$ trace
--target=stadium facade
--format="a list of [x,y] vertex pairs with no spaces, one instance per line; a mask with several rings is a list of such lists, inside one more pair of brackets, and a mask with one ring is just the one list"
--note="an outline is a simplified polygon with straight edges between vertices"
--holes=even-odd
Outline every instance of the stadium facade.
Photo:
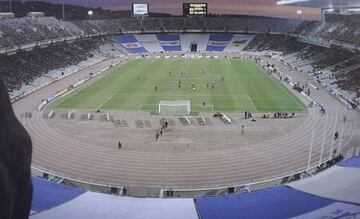
[[[349,158],[353,155],[359,155],[359,112],[360,30],[359,15],[355,13],[345,16],[335,12],[324,15],[325,24],[309,21],[244,16],[194,17],[153,17],[74,21],[60,21],[51,17],[29,18],[7,18],[0,21],[0,49],[1,57],[0,72],[4,78],[17,115],[34,139],[33,174],[60,184],[75,185],[81,189],[56,184],[33,177],[35,191],[31,218],[92,218],[109,217],[156,218],[310,218],[327,216],[333,218],[358,217],[360,212],[358,195],[359,171],[359,157]],[[267,159],[265,155],[255,163],[248,165],[250,175],[255,173],[265,178],[250,177],[244,180],[228,165],[223,169],[227,175],[214,184],[210,182],[207,188],[203,182],[192,188],[183,181],[183,185],[172,183],[155,186],[153,178],[135,185],[136,177],[145,176],[142,169],[132,169],[132,165],[120,167],[124,170],[133,170],[134,181],[129,177],[128,184],[109,183],[107,173],[101,163],[109,164],[103,156],[101,162],[84,166],[85,159],[91,157],[89,148],[94,149],[94,163],[98,158],[98,148],[89,143],[79,142],[51,127],[51,122],[63,120],[68,126],[74,119],[77,111],[56,112],[47,107],[56,99],[72,92],[83,84],[93,80],[118,64],[139,59],[174,59],[244,59],[257,61],[263,69],[293,91],[303,102],[310,106],[304,125],[294,132],[292,138],[283,136],[273,143],[264,144],[259,147],[285,145],[282,149],[293,148],[292,152],[275,151],[289,157],[285,164],[277,157],[269,157],[279,169],[273,172],[270,166],[261,162]],[[213,152],[206,155],[212,159],[203,170],[205,179],[218,179],[220,176],[211,176],[211,168],[227,160],[238,160],[239,151],[223,158],[211,157]],[[117,115],[108,112],[98,117],[94,112],[88,112],[79,119],[90,121],[96,118],[118,127],[125,126],[122,120],[112,120]],[[326,1],[284,1],[277,4],[328,8]],[[137,157],[127,151],[121,158],[131,160],[144,167],[150,167],[146,157]],[[331,8],[349,8],[358,7],[358,1],[341,2],[333,0]],[[129,194],[134,196],[179,197],[178,199],[139,199],[119,196]],[[69,159],[77,149],[88,156],[79,157],[77,161]],[[233,119],[222,115],[222,127],[228,127]],[[97,165],[105,171],[98,176],[92,176],[91,170],[97,169]],[[82,188],[92,189],[114,194],[107,195],[90,192]],[[73,146],[67,156],[62,158],[65,145]],[[268,118],[265,112],[254,113],[256,119]],[[191,175],[194,170],[190,168],[181,173]],[[200,122],[193,122],[186,117],[186,122],[201,126]],[[215,196],[191,199],[183,197],[210,196]],[[351,159],[337,163],[343,156]],[[240,168],[241,164],[236,161],[231,164]],[[142,126],[135,120],[136,129]],[[300,147],[307,152],[297,153]],[[128,180],[118,177],[119,182]],[[171,176],[170,170],[165,170]],[[263,205],[268,207],[259,209]]]

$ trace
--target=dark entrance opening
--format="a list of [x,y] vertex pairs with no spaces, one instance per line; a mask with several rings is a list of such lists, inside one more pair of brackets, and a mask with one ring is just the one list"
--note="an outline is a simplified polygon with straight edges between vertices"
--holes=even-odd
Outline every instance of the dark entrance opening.
[[191,46],[191,52],[197,52],[197,44],[196,43],[192,43]]

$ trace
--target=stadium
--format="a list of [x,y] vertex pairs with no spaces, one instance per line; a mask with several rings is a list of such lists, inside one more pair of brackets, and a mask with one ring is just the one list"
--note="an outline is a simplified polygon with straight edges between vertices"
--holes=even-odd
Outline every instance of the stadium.
[[[0,75],[4,82],[5,97],[0,95],[1,147],[2,153],[0,169],[4,177],[10,170],[3,171],[3,164],[20,161],[28,143],[32,149],[28,158],[33,191],[30,195],[29,218],[230,218],[360,218],[360,17],[358,0],[279,0],[276,7],[294,7],[297,19],[250,15],[211,15],[211,3],[181,3],[182,16],[151,12],[152,4],[131,3],[131,12],[123,16],[98,8],[40,2],[0,2],[0,8],[8,10],[0,13]],[[320,8],[321,21],[304,20],[301,8]],[[13,112],[6,107],[8,96],[17,122],[8,122]],[[0,218],[27,218],[23,217],[0,212]],[[19,137],[24,127],[24,133],[31,141],[26,141]],[[15,194],[25,194],[23,185]],[[24,171],[18,164],[13,172]],[[20,148],[19,154],[8,145]],[[17,133],[14,137],[7,133]]]

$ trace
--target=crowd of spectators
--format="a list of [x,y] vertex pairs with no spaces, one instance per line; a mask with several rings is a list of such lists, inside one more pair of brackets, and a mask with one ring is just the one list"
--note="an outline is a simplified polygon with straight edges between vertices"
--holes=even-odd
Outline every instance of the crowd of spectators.
[[229,29],[228,24],[228,22],[229,18],[225,16],[219,16],[217,17],[208,17],[203,21],[205,22],[204,27],[207,30],[222,31],[226,31]]
[[33,79],[37,78],[51,70],[56,69],[65,68],[71,65],[75,65],[84,60],[92,56],[92,51],[98,48],[103,41],[100,39],[89,39],[85,40],[80,40],[70,43],[51,44],[45,48],[35,47],[30,51],[18,50],[15,55],[0,55],[0,73],[4,79],[9,92],[13,91],[15,89],[20,89],[23,84],[27,85],[32,82]]
[[158,18],[149,18],[141,20],[142,22],[142,26],[144,31],[160,31],[164,29],[162,22],[162,20]]
[[0,47],[10,47],[31,42],[41,41],[46,39],[50,39],[64,37],[72,35],[64,28],[59,21],[54,18],[50,17],[44,17],[42,18],[35,18],[37,19],[29,18],[5,19],[1,19],[0,26]]
[[354,55],[353,53],[346,50],[341,49],[337,48],[332,48],[330,49],[325,49],[323,53],[321,54],[313,65],[316,70],[320,70],[329,67],[347,60],[353,57]]
[[359,45],[360,43],[360,15],[358,14],[345,15],[333,14],[327,14],[325,18],[325,23],[312,26],[313,25],[303,25],[296,30],[302,35],[317,37],[321,37],[328,40],[336,40],[340,42],[345,43]]
[[169,31],[180,31],[184,29],[184,18],[182,17],[168,17],[167,19],[163,18],[162,17],[163,21],[164,30]]
[[330,70],[335,74],[343,72],[344,74],[344,70],[350,66],[350,67],[353,66],[360,65],[360,56],[354,56],[351,58],[346,60],[331,67]]
[[[327,48],[300,42],[294,35],[303,35],[340,41],[360,45],[360,15],[339,15],[327,14],[326,23],[321,25],[317,22],[252,16],[222,16],[188,17],[175,16],[165,17],[123,18],[99,20],[60,21],[52,17],[32,18],[12,18],[2,19],[0,23],[0,48],[15,47],[24,44],[69,37],[73,38],[124,33],[136,33],[156,31],[219,31],[259,33],[246,47],[246,51],[263,51],[268,50],[282,52],[283,56],[290,54],[296,54],[296,60],[306,60],[303,65],[311,64],[313,72],[322,70],[326,68],[330,68],[342,88],[359,91],[359,69],[360,61],[354,53],[340,48]],[[34,78],[44,73],[50,69],[60,68],[85,59],[90,55],[90,51],[96,48],[96,40],[86,39],[88,40],[78,40],[74,43],[52,44],[46,48],[35,47],[31,52],[19,49],[14,56],[1,55],[0,73],[5,77],[9,90],[18,88],[23,83],[28,83]],[[346,76],[335,72],[346,72]]]
[[[323,79],[331,81],[330,84],[335,84],[343,90],[355,93],[354,99],[359,98],[360,96],[360,55],[358,52],[346,50],[339,47],[331,47],[329,48],[305,43],[297,40],[297,38],[292,36],[271,34],[258,34],[245,48],[246,51],[254,51],[258,52],[265,51],[274,51],[281,52],[283,57],[289,56],[295,67],[304,67],[303,69],[313,69],[309,72],[315,75],[320,82]],[[324,72],[328,72],[330,76],[323,76]],[[305,68],[304,66],[307,66],[311,64],[311,68]]]
[[304,50],[307,46],[307,44],[298,42],[295,37],[288,36],[284,35],[272,34],[257,34],[255,38],[244,48],[244,50],[249,51],[255,50],[256,51],[265,51],[263,50],[279,51],[283,53],[285,55],[299,51]]
[[295,53],[298,60],[312,60],[312,65],[315,70],[321,70],[330,66],[332,66],[352,58],[354,55],[354,53],[340,48],[329,48],[308,44],[298,41],[296,37],[284,35],[262,34],[258,34],[245,48],[245,50],[250,51],[277,51],[282,52],[283,56],[290,54]]
[[188,18],[184,18],[184,25],[182,29],[187,30],[204,30],[205,28],[205,26],[204,19],[200,17],[186,17]]
[[99,35],[107,35],[128,32],[161,31],[189,31],[193,30],[198,31],[212,30],[219,31],[254,32],[278,32],[287,33],[296,29],[301,23],[301,21],[275,18],[247,16],[235,16],[231,17],[221,16],[211,16],[209,17],[162,17],[128,18],[123,18],[103,20],[88,20],[66,21],[59,21],[52,17],[34,18],[26,18],[4,19],[0,22],[0,48],[12,47],[19,45],[41,41],[67,37],[75,37]]
[[360,65],[359,67],[351,71],[347,72],[347,74],[342,76],[343,77],[338,76],[336,77],[337,81],[337,84],[344,90],[355,92],[357,95],[357,97],[360,97]]

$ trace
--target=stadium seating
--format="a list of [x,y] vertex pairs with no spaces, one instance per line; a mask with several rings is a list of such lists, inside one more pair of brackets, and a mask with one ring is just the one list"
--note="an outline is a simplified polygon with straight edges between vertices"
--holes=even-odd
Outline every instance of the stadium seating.
[[139,20],[135,18],[126,18],[103,20],[87,20],[69,21],[61,22],[52,17],[48,17],[33,19],[25,18],[7,19],[3,19],[0,25],[0,48],[12,47],[16,45],[66,37],[72,37],[128,33],[139,33],[145,31],[153,32],[166,31],[193,31],[197,32],[206,30],[219,31],[240,31],[265,32],[269,31],[278,32],[290,32],[296,29],[302,23],[294,20],[271,18],[249,17],[191,17],[187,18],[181,17],[171,17],[153,18],[151,17]]
[[135,35],[135,37],[140,44],[149,52],[162,52],[164,51],[157,38],[155,34],[142,34],[140,35]]
[[51,44],[45,48],[35,47],[31,50],[27,51],[23,50],[19,50],[13,55],[0,55],[0,73],[3,77],[11,97],[19,95],[25,92],[48,82],[52,80],[74,72],[78,70],[80,66],[86,66],[105,59],[109,57],[119,56],[124,53],[121,47],[110,38],[94,38],[92,39],[80,40],[70,43],[63,43]]
[[336,14],[326,14],[326,23],[320,26],[316,26],[312,28],[308,28],[307,30],[302,32],[302,35],[310,35],[316,37],[320,37],[331,40],[335,40],[339,41],[343,43],[358,44],[360,43],[360,17],[358,14],[346,15],[344,16]]
[[338,92],[352,104],[358,105],[360,98],[360,80],[358,74],[360,67],[360,57],[358,53],[336,47],[330,48],[309,44],[299,41],[294,37],[290,36],[265,34],[258,34],[245,48],[246,51],[278,51],[282,53],[283,59],[284,62],[301,71],[312,75],[321,84],[330,89],[334,92]]
[[134,36],[135,35],[118,35],[120,36],[115,36],[115,38],[117,41],[119,43],[131,53],[144,53],[148,52],[138,41]]
[[170,17],[166,19],[166,20],[167,21],[163,20],[164,30],[170,32],[172,31],[177,32],[184,30],[184,19],[181,17]]
[[[203,17],[127,18],[103,20],[59,21],[51,17],[32,19],[26,18],[2,19],[0,25],[0,73],[4,78],[11,97],[16,96],[58,77],[75,72],[82,66],[86,66],[115,56],[153,52],[189,52],[191,43],[197,43],[197,51],[220,52],[228,52],[235,53],[244,50],[250,54],[271,51],[279,52],[283,62],[312,76],[332,93],[338,93],[353,103],[358,105],[360,101],[360,54],[338,47],[320,46],[307,43],[296,37],[298,35],[310,38],[323,38],[327,42],[341,42],[358,48],[360,41],[360,20],[358,15],[341,16],[329,14],[327,18],[328,22],[320,26],[315,22],[262,17],[244,16]],[[31,218],[99,218],[114,217],[125,218],[130,216],[134,218],[198,218],[197,212],[202,219],[219,218],[298,218],[359,216],[360,208],[360,199],[353,194],[358,194],[360,158],[354,157],[323,173],[285,186],[280,186],[251,193],[193,199],[139,199],[99,194],[42,180],[34,177],[33,182],[35,186]],[[221,34],[203,33],[203,31],[225,32]],[[183,31],[197,33],[178,33]],[[271,33],[286,33],[285,35]],[[139,34],[148,32],[152,34]]]
[[229,29],[228,24],[228,17],[224,16],[225,17],[206,17],[204,20],[205,25],[205,29],[208,31],[221,31],[219,32],[225,31]]
[[209,39],[210,34],[180,34],[181,48],[182,48],[181,50],[185,52],[189,52],[191,51],[190,48],[192,43],[195,43],[197,46],[197,51],[200,52],[206,51],[207,43]]
[[224,49],[223,51],[226,52],[238,52],[242,51],[245,46],[254,39],[254,35],[248,35],[234,34],[232,38],[228,44]]
[[223,35],[215,34],[211,34],[209,38],[208,44],[206,50],[207,51],[212,51],[221,52],[226,48],[233,36],[232,34],[221,34]]
[[167,52],[182,51],[181,46],[180,38],[179,34],[158,34],[156,35],[159,42],[163,49]]
[[199,17],[188,17],[184,19],[184,30],[188,31],[189,30],[193,30],[191,31],[198,30],[204,30],[205,25],[204,24],[204,19],[203,19]]
[[145,31],[159,31],[164,30],[164,27],[162,25],[162,20],[159,18],[147,18],[149,19],[145,19],[141,20],[144,32]]
[[60,22],[54,18],[50,17],[43,17],[45,18],[32,19],[28,18],[8,19],[2,19],[0,26],[0,47],[10,47],[27,43],[63,37],[70,36],[69,32],[61,26]]
[[[345,97],[352,104],[358,105],[360,100],[359,76],[360,66],[359,56],[346,50],[337,48],[328,48],[331,42],[338,42],[339,48],[343,45],[356,49],[360,41],[360,31],[359,14],[344,16],[333,14],[326,14],[327,23],[320,25],[316,22],[251,16],[221,16],[199,17],[161,17],[155,18],[151,17],[142,19],[132,18],[125,18],[102,20],[59,21],[52,17],[34,18],[24,18],[2,19],[0,26],[0,54],[14,54],[18,50],[16,58],[22,56],[23,51],[43,44],[48,45],[52,43],[90,37],[115,34],[115,39],[121,46],[115,45],[102,48],[103,52],[97,53],[110,57],[112,47],[117,47],[112,55],[116,56],[121,53],[172,52],[189,51],[191,42],[197,43],[197,51],[222,52],[238,52],[244,48],[248,52],[271,51],[281,52],[284,61],[301,71],[311,74],[322,84]],[[40,84],[46,81],[44,74],[50,70],[81,62],[90,57],[83,56],[84,51],[79,50],[77,58],[66,60],[71,62],[62,66],[50,64],[49,68],[40,68],[30,74],[25,70],[13,77],[5,68],[0,66],[1,72],[4,76],[10,91],[16,91],[33,83]],[[159,33],[155,35],[136,35],[136,33],[151,32],[176,32],[189,31],[196,32],[211,31],[260,33],[254,38],[252,36],[225,34],[192,34],[188,35]],[[303,41],[315,41],[320,45],[316,46]],[[5,63],[15,58],[4,57]],[[265,33],[284,33],[292,35],[269,34]],[[297,34],[306,38],[296,38],[293,34]],[[120,33],[129,33],[126,35],[116,35]],[[58,54],[65,52],[60,48]],[[33,56],[39,58],[41,54]],[[12,63],[18,63],[15,59]],[[325,47],[320,44],[326,43]],[[24,60],[30,58],[22,57]]]

